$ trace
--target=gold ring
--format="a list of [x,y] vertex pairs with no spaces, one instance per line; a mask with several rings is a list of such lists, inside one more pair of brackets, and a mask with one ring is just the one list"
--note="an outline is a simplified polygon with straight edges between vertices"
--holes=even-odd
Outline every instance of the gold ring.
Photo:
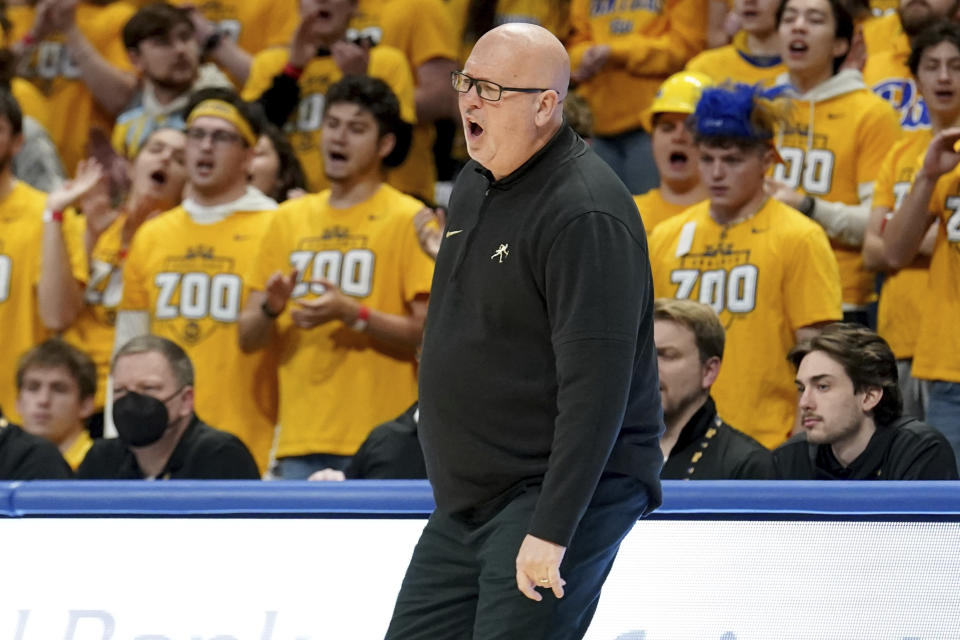
[[550,580],[549,578],[544,578],[539,580],[539,582],[542,584],[547,584],[551,581]]

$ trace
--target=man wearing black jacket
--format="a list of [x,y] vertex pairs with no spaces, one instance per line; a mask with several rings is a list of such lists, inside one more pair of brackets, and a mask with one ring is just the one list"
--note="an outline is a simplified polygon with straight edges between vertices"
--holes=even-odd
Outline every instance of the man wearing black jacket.
[[462,72],[453,75],[471,161],[463,168],[452,195],[444,237],[437,259],[421,359],[419,434],[437,505],[414,552],[387,635],[391,639],[582,638],[594,613],[601,587],[622,540],[639,516],[660,504],[659,470],[663,460],[658,441],[662,426],[653,335],[651,277],[643,227],[630,194],[616,176],[562,120],[562,103],[569,81],[569,60],[560,42],[541,27],[509,23],[487,33],[477,43]]
[[958,478],[956,463],[950,444],[941,433],[920,421],[902,416],[902,405],[895,357],[886,342],[872,331],[854,324],[832,324],[814,339],[796,346],[789,357],[797,368],[796,382],[799,393],[800,432],[775,450],[773,454],[778,476],[783,479],[808,480],[857,480],[874,479],[897,480],[952,480]]
[[661,479],[691,479],[714,480],[737,479],[768,479],[773,477],[772,459],[769,450],[749,436],[724,422],[718,414],[709,391],[720,370],[725,340],[724,329],[717,314],[707,305],[688,299],[661,298],[656,300],[654,310],[654,337],[657,350],[661,400],[666,428],[660,442],[666,461],[661,473]]

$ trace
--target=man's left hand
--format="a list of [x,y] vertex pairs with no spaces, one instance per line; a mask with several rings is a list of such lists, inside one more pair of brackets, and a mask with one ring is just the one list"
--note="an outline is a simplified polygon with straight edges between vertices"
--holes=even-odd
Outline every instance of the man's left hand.
[[541,601],[543,596],[534,589],[538,588],[551,588],[556,598],[562,598],[564,594],[563,586],[567,583],[560,576],[559,567],[565,552],[566,547],[527,534],[522,543],[516,559],[516,577],[518,589],[528,598],[535,601]]

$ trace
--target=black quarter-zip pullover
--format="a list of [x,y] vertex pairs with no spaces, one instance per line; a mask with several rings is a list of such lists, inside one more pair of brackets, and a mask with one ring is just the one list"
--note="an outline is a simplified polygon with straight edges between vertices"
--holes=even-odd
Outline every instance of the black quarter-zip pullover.
[[420,371],[420,437],[438,508],[469,521],[483,522],[525,487],[543,485],[529,528],[532,535],[567,546],[603,472],[635,476],[649,496],[649,510],[660,504],[659,470],[663,462],[658,440],[663,429],[653,332],[653,291],[644,229],[630,194],[605,163],[566,125],[519,169],[499,181],[473,160],[462,170],[451,197],[446,233],[437,261],[425,331]]

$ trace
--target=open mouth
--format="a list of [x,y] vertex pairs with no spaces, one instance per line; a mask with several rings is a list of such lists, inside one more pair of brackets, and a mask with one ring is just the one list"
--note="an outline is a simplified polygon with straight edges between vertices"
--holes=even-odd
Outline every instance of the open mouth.
[[342,152],[336,151],[330,151],[328,154],[329,161],[330,160],[338,162],[343,162],[347,160],[348,156]]
[[689,158],[686,153],[679,151],[673,151],[669,157],[669,163],[672,168],[677,170],[686,168]]
[[755,18],[759,16],[759,12],[752,9],[742,11],[741,17],[745,19],[750,19]]
[[214,169],[214,164],[212,160],[202,160],[196,160],[195,168],[196,172],[202,175],[209,174]]
[[162,169],[158,169],[150,174],[149,179],[157,186],[162,186],[166,184],[167,180],[167,175]]
[[789,42],[789,51],[792,53],[798,53],[796,54],[804,53],[808,50],[808,46],[805,42],[797,40]]
[[332,16],[331,12],[325,9],[321,9],[316,12],[317,17],[323,20],[329,20]]
[[937,90],[933,92],[937,99],[944,101],[948,101],[953,99],[956,93],[952,90]]
[[469,133],[472,138],[476,138],[483,134],[483,127],[476,123],[472,121],[468,121],[468,127]]

